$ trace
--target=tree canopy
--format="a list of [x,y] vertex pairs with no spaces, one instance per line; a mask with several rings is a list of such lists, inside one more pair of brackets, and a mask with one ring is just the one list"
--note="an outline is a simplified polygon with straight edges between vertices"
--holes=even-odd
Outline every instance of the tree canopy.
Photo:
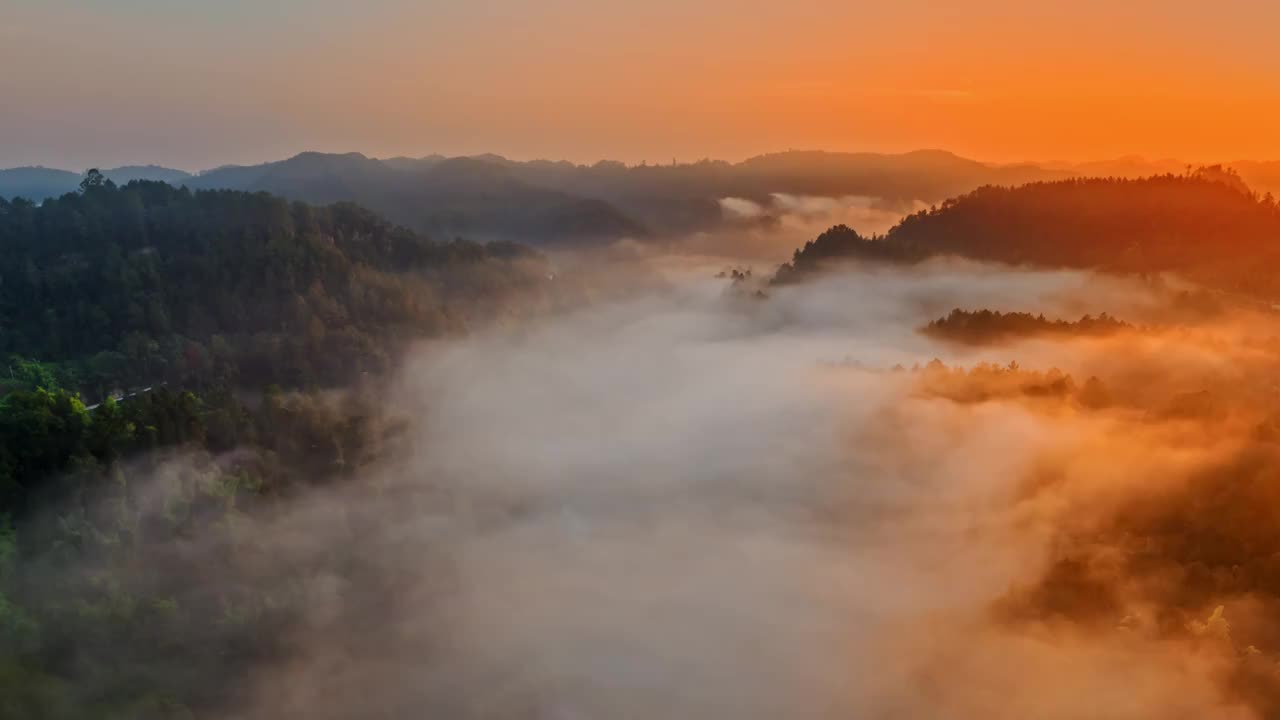
[[516,245],[430,241],[349,202],[318,208],[259,193],[180,190],[159,182],[134,181],[121,188],[90,170],[80,191],[36,205],[21,199],[0,204],[0,354],[58,364],[64,383],[102,398],[113,384],[129,386],[212,378],[259,387],[266,383],[334,382],[386,366],[388,345],[463,328],[476,314],[544,277],[529,267],[538,258]]
[[844,226],[834,227],[798,250],[776,275],[776,282],[794,281],[834,260],[917,262],[930,257],[949,255],[1011,264],[1092,269],[1126,273],[1174,272],[1217,289],[1267,299],[1280,298],[1280,281],[1270,269],[1280,260],[1280,209],[1272,198],[1251,194],[1234,174],[1220,168],[1208,168],[1185,175],[1168,175],[1137,179],[1096,178],[1037,183],[1016,187],[987,186],[907,217],[882,237],[867,238]]

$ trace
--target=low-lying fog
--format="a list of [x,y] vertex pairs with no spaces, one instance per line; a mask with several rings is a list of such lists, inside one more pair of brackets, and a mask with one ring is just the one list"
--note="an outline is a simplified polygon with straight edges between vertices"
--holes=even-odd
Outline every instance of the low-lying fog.
[[[284,578],[308,567],[306,629],[290,639],[285,657],[256,670],[244,717],[815,718],[1247,718],[1260,706],[1237,670],[1245,645],[1230,638],[1239,622],[1270,639],[1265,604],[1234,596],[1195,601],[1174,595],[1181,556],[1153,552],[1151,577],[1134,575],[1125,527],[1144,498],[1178,508],[1193,479],[1238,451],[1255,408],[1246,400],[1211,420],[1160,415],[1153,397],[1203,389],[1257,395],[1248,384],[1274,357],[1225,339],[1242,324],[1154,330],[1164,299],[1152,285],[1073,272],[1041,272],[941,261],[912,269],[856,268],[764,294],[667,259],[658,280],[599,303],[525,326],[424,345],[405,365],[386,402],[408,428],[370,475],[347,487],[314,491],[268,522],[259,543],[270,549],[254,576]],[[1020,341],[997,346],[953,346],[923,336],[917,329],[955,307],[1030,312],[1071,319],[1104,311],[1150,328],[1115,337]],[[1098,375],[1113,400],[1090,404],[1073,390],[1046,394],[1008,388],[1054,367],[1072,376],[1073,389]],[[923,367],[936,357],[949,367],[996,363],[984,375]],[[194,569],[191,583],[240,582]],[[1273,647],[1247,650],[1274,666]],[[1188,516],[1208,506],[1188,500]]]
[[843,196],[837,197],[772,193],[763,201],[734,197],[719,198],[722,223],[718,229],[701,232],[679,240],[675,247],[681,253],[728,253],[739,259],[749,259],[765,265],[788,261],[794,250],[835,225],[845,225],[868,237],[885,233],[905,217],[929,206],[921,201],[895,201],[871,196]]

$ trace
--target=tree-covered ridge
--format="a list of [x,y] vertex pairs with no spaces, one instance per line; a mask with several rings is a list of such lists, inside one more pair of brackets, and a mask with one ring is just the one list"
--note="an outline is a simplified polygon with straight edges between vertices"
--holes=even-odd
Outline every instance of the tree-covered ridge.
[[[320,572],[300,561],[290,572],[262,575],[263,559],[280,551],[260,543],[274,507],[306,486],[351,479],[396,439],[396,424],[358,392],[315,392],[315,386],[378,374],[405,343],[534,306],[549,288],[546,260],[517,245],[430,241],[347,202],[320,209],[260,193],[176,189],[163,183],[139,181],[121,187],[91,171],[79,191],[42,203],[0,202],[0,411],[0,718],[184,718],[237,701],[226,688],[243,687],[249,669],[287,635]],[[306,394],[248,391],[272,382],[313,389]]]
[[1047,319],[1043,314],[1035,315],[1024,312],[1014,312],[1004,313],[987,309],[968,311],[957,308],[944,317],[931,321],[921,329],[922,333],[938,339],[969,344],[986,344],[1012,338],[1023,338],[1046,335],[1065,336],[1097,336],[1133,329],[1133,325],[1117,319],[1104,312],[1097,316],[1085,315],[1076,321],[1054,320]]
[[[0,201],[0,389],[0,718],[184,718],[237,702],[229,688],[245,686],[249,669],[286,637],[321,572],[301,561],[288,573],[262,574],[263,560],[281,551],[260,542],[274,507],[307,486],[351,479],[396,438],[396,425],[358,392],[315,392],[314,387],[384,370],[402,344],[524,308],[544,295],[549,281],[544,259],[514,244],[434,243],[347,202],[320,209],[260,193],[182,190],[154,181],[119,186],[92,172],[78,192],[42,203]],[[314,389],[305,394],[249,390],[273,382]]]
[[[20,197],[37,202],[75,191],[83,179],[83,173],[37,166],[0,169],[0,198],[9,199]],[[192,177],[191,173],[155,165],[136,165],[102,169],[101,173],[104,178],[121,185],[136,180],[162,181],[177,185]]]
[[225,391],[204,396],[162,388],[117,404],[111,399],[90,410],[65,390],[17,391],[0,401],[0,718],[185,718],[236,702],[235,688],[244,687],[254,662],[270,655],[297,621],[320,572],[301,561],[287,573],[263,573],[263,558],[285,551],[261,543],[259,535],[279,502],[306,487],[348,479],[367,466],[397,431],[357,394],[330,397],[267,391],[252,409]]
[[421,232],[444,236],[462,235],[477,239],[513,239],[528,243],[549,244],[598,242],[645,236],[648,232],[640,223],[599,197],[566,192],[522,179],[504,164],[466,157],[417,162],[387,164],[357,153],[333,154],[306,152],[282,161],[253,166],[219,168],[184,180],[191,188],[263,191],[300,201],[318,204],[351,201],[372,209],[395,222]]
[[1216,167],[1184,175],[1168,175],[1136,179],[1077,179],[1009,187],[987,186],[906,218],[882,237],[867,238],[844,226],[835,227],[796,251],[792,261],[778,270],[777,281],[793,281],[833,260],[851,259],[913,263],[933,256],[950,255],[1012,264],[1095,269],[1129,273],[1174,272],[1217,289],[1267,298],[1280,297],[1280,281],[1270,270],[1280,258],[1280,207],[1270,195],[1260,198],[1249,192],[1234,174]]
[[[1094,408],[1111,403],[1107,389],[1097,377],[1091,377],[1079,385],[1072,376],[1054,368],[1045,371],[1023,368],[1016,361],[1003,365],[986,362],[969,367],[948,366],[936,358],[925,365],[911,368],[916,393],[922,396],[943,399],[962,404],[971,404],[1009,400],[1058,400]],[[895,367],[892,372],[904,372],[905,368]]]
[[434,243],[348,202],[317,208],[260,193],[179,190],[163,183],[139,181],[120,187],[92,173],[81,191],[36,205],[20,199],[0,202],[0,356],[21,356],[60,364],[64,383],[101,394],[113,387],[211,377],[231,382],[298,384],[339,380],[386,365],[388,344],[463,327],[471,315],[544,276],[526,267],[537,260],[519,246],[458,241]]

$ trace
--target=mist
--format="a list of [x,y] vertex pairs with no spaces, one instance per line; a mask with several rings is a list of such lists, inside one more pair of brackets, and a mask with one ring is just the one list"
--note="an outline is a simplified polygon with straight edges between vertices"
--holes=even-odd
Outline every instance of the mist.
[[774,192],[764,201],[731,196],[718,199],[723,224],[720,228],[677,239],[669,248],[684,253],[720,254],[745,262],[775,264],[788,260],[795,249],[834,225],[844,224],[867,236],[879,235],[887,231],[907,215],[928,207],[922,200],[892,201],[885,198],[850,195],[837,197]]
[[0,2],[0,285],[0,720],[658,720],[1280,720],[1280,164],[1277,2],[1222,9],[1193,3],[938,3],[522,2]]
[[[918,328],[955,306],[1011,309],[1061,316],[1106,311],[1141,321],[1163,318],[1164,294],[1149,284],[1079,272],[1044,272],[956,261],[932,261],[911,269],[855,265],[808,283],[753,293],[678,256],[628,266],[561,263],[559,281],[612,286],[592,302],[531,321],[419,345],[377,397],[388,429],[377,459],[350,481],[291,493],[252,518],[253,534],[189,538],[167,578],[176,598],[215,592],[231,603],[245,587],[292,607],[279,642],[245,668],[245,683],[221,698],[222,717],[696,717],[1041,718],[1257,717],[1266,706],[1241,678],[1241,656],[1256,664],[1271,656],[1230,631],[1271,635],[1257,598],[1175,598],[1167,582],[1174,555],[1147,577],[1125,569],[1134,503],[1153,494],[1170,509],[1196,500],[1193,480],[1234,457],[1257,408],[1240,399],[1224,420],[1154,414],[1148,408],[1189,389],[1223,389],[1275,366],[1267,352],[1232,350],[1221,338],[1264,321],[1252,316],[1176,328],[1151,326],[1109,339],[1019,340],[997,346],[958,346],[927,337]],[[224,457],[175,457],[141,489],[143,514],[165,508],[174,480],[238,462],[234,452]],[[1087,377],[1106,381],[1109,399],[1101,406],[1079,391]]]

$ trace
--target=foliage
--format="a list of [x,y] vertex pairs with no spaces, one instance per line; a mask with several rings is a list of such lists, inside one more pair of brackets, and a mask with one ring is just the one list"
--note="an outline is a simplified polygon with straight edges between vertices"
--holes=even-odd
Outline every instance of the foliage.
[[1077,321],[1050,320],[1041,315],[1019,312],[1004,313],[987,309],[976,311],[968,311],[956,308],[946,316],[930,322],[920,330],[927,335],[949,341],[973,344],[993,343],[1005,339],[1046,335],[1071,336],[1104,335],[1134,328],[1130,324],[1116,319],[1105,312],[1096,317],[1087,314]]
[[[141,180],[121,187],[92,170],[77,192],[37,205],[21,200],[0,203],[0,351],[8,362],[0,377],[0,718],[178,718],[234,700],[223,693],[286,633],[311,577],[305,566],[288,575],[253,576],[259,530],[277,499],[303,487],[351,478],[393,440],[395,432],[364,399],[335,391],[290,392],[284,388],[318,388],[378,374],[407,343],[536,306],[546,284],[544,260],[517,245],[431,242],[349,203],[319,209],[257,192],[195,192]],[[243,578],[225,587],[189,581],[193,565],[212,576]],[[201,539],[200,556],[183,555],[194,537]],[[261,397],[245,390],[271,384]]]
[[1015,188],[987,186],[906,218],[882,237],[867,238],[844,226],[835,227],[796,251],[791,262],[779,269],[776,282],[793,282],[833,260],[916,262],[930,257],[948,255],[1012,264],[1095,269],[1128,273],[1176,272],[1215,289],[1269,299],[1280,297],[1280,281],[1269,270],[1280,258],[1280,209],[1273,200],[1248,193],[1234,174],[1217,167],[1185,175],[1169,175],[1138,179],[1081,179],[1029,184]]
[[[109,400],[90,411],[67,391],[18,391],[8,396],[0,409],[5,494],[0,500],[0,716],[8,718],[190,718],[193,708],[209,708],[232,701],[219,688],[233,687],[252,660],[270,653],[303,602],[311,569],[299,566],[296,575],[256,577],[250,572],[265,551],[256,541],[275,498],[301,487],[350,477],[371,461],[395,429],[376,422],[374,410],[360,397],[268,392],[250,409],[223,390],[203,396],[161,388],[119,403]],[[192,582],[195,571],[202,577],[242,577],[243,583]]]
[[431,242],[349,203],[317,208],[266,195],[231,191],[193,192],[156,182],[135,181],[121,188],[91,172],[80,191],[35,205],[22,199],[0,203],[0,354],[39,359],[50,373],[29,372],[24,359],[13,366],[10,381],[22,387],[50,387],[49,374],[97,399],[115,390],[171,382],[199,386],[212,382],[248,385],[334,383],[385,368],[394,349],[410,339],[460,330],[482,309],[544,276],[526,266],[538,260],[516,246]]

